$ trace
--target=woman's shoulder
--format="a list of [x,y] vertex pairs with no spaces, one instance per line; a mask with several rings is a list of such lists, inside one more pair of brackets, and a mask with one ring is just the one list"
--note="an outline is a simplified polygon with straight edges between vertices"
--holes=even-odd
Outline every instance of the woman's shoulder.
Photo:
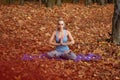
[[53,34],[56,34],[57,31],[53,31]]
[[69,30],[65,30],[68,35],[70,32]]
[[70,31],[68,30],[64,30],[68,33],[70,33]]

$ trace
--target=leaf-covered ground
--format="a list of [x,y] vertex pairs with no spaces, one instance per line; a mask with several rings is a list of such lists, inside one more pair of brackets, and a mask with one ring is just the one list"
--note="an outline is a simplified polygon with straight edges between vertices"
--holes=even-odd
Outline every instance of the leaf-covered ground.
[[[47,8],[42,5],[41,7],[37,4],[30,3],[26,3],[24,6],[16,5],[0,5],[0,80],[120,80],[120,47],[110,42],[109,42],[112,24],[112,17],[114,8],[113,4],[108,4],[104,6],[97,5],[95,4],[91,6],[86,7],[82,4],[81,3],[77,4],[73,4],[67,3],[64,4],[60,7],[55,6],[53,9]],[[56,28],[57,21],[59,17],[63,17],[65,21],[67,29],[71,32],[74,38],[76,43],[69,47],[77,54],[81,53],[86,54],[90,52],[101,55],[102,59],[96,62],[92,61],[87,62],[83,61],[75,62],[71,60],[61,61],[44,59],[46,60],[39,59],[37,60],[25,61],[21,59],[23,54],[27,54],[38,55],[54,49],[54,46],[48,45],[48,41],[52,33]]]

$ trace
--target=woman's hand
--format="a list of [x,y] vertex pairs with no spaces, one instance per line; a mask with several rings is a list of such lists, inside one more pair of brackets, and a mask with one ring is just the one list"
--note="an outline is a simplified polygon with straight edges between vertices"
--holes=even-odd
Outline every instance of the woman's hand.
[[61,45],[65,46],[67,44],[65,43],[61,43]]
[[62,38],[61,37],[60,40],[60,45],[64,45],[63,46],[67,44],[65,42],[64,44]]
[[66,43],[60,42],[61,45],[65,46],[74,44],[74,42],[68,42]]
[[60,43],[61,45],[66,46],[68,44],[66,43],[62,43],[64,42]]

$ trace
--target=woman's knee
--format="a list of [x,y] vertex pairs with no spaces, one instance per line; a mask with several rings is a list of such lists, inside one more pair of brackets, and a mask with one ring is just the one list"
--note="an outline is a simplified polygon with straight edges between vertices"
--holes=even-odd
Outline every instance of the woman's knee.
[[75,53],[71,52],[70,53],[66,53],[62,56],[66,59],[70,59],[75,60],[77,56],[76,55]]
[[77,56],[76,55],[76,54],[72,52],[68,54],[69,59],[75,60]]
[[56,53],[56,51],[50,51],[52,52],[48,52],[47,55],[49,58],[55,57]]
[[59,58],[62,53],[59,52],[55,50],[47,53],[48,57],[53,58]]

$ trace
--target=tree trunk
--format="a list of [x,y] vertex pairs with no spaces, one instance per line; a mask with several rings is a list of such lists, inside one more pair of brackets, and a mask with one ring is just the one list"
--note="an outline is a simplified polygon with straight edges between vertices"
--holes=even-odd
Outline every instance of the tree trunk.
[[113,0],[113,2],[114,4],[116,0]]
[[13,0],[6,0],[6,3],[10,4],[13,3]]
[[115,0],[114,11],[112,22],[112,37],[113,43],[118,44],[120,44],[120,0]]
[[99,0],[99,3],[100,5],[104,5],[106,2],[106,0]]
[[39,4],[41,7],[42,2],[43,1],[39,0]]
[[71,3],[73,1],[71,0],[62,0],[63,3]]
[[78,0],[72,0],[73,3],[78,3],[80,1]]
[[62,2],[62,0],[57,0],[57,3],[56,1],[57,6],[61,6]]
[[24,5],[24,0],[20,0],[20,5]]
[[114,3],[115,0],[107,0],[107,3]]
[[92,0],[85,0],[85,4],[86,6],[92,4]]
[[52,7],[53,6],[52,1],[53,0],[47,0],[46,6],[48,7]]
[[93,3],[97,3],[97,0],[92,0]]
[[47,0],[47,4],[46,5],[47,7],[51,7],[52,8],[55,4],[56,0]]
[[103,5],[109,3],[114,3],[115,0],[92,0],[93,3],[97,3],[101,5]]

